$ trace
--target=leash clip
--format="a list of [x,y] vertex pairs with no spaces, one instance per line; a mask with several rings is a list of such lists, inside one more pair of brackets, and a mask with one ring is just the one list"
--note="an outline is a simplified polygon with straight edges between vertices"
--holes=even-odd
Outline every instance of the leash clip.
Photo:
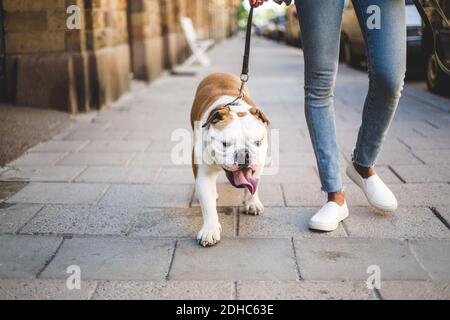
[[249,80],[250,76],[247,74],[241,74],[240,79],[243,83],[247,83]]
[[248,74],[241,74],[240,78],[241,82],[241,84],[239,92],[239,97],[240,99],[244,99],[245,95],[244,88],[245,84],[249,81],[249,77],[250,78]]

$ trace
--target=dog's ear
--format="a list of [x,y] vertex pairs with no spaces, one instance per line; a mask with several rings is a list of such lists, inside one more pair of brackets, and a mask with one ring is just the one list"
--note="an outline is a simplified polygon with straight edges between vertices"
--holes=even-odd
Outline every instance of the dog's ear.
[[206,122],[202,127],[204,128],[210,125],[214,125],[224,120],[231,120],[232,118],[230,111],[232,110],[227,106],[223,105],[222,105],[213,109],[210,113]]
[[256,107],[253,107],[249,110],[252,115],[253,115],[257,118],[261,120],[266,126],[268,126],[270,125],[270,121],[266,114],[260,109]]

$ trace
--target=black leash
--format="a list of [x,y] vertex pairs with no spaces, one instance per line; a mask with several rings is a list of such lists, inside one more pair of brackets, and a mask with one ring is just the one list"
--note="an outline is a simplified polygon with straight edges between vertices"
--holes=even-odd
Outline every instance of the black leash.
[[245,45],[245,50],[243,60],[243,66],[241,74],[241,79],[244,83],[248,81],[249,77],[249,61],[250,57],[251,41],[252,28],[253,14],[254,8],[255,7],[251,6],[248,18],[246,34]]
[[239,100],[243,100],[245,95],[244,88],[245,84],[247,83],[250,77],[249,74],[249,64],[250,58],[251,40],[252,30],[253,16],[254,8],[255,7],[251,6],[248,18],[246,31],[245,46],[243,61],[243,66],[242,71],[240,76],[241,84],[239,91],[239,96],[234,100],[230,103],[225,106],[235,105]]

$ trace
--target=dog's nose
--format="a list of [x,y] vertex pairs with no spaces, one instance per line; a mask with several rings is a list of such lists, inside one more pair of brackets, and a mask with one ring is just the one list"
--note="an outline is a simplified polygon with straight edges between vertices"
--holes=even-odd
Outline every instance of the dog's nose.
[[248,150],[246,149],[241,149],[237,151],[235,155],[235,160],[238,165],[239,168],[245,168],[249,167],[250,161],[250,155]]

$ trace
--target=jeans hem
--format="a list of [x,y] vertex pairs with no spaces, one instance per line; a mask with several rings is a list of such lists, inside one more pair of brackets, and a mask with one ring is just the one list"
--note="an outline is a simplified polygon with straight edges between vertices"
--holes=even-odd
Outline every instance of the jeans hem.
[[374,167],[376,163],[374,162],[367,164],[366,162],[360,161],[359,158],[358,160],[356,155],[355,157],[355,152],[356,151],[352,152],[351,160],[352,164],[356,164],[357,165],[365,168],[369,168]]
[[[327,194],[330,193],[344,192],[345,191],[345,187],[343,186],[336,188],[330,188],[322,187],[321,190],[322,192]],[[332,191],[329,191],[330,190]]]

